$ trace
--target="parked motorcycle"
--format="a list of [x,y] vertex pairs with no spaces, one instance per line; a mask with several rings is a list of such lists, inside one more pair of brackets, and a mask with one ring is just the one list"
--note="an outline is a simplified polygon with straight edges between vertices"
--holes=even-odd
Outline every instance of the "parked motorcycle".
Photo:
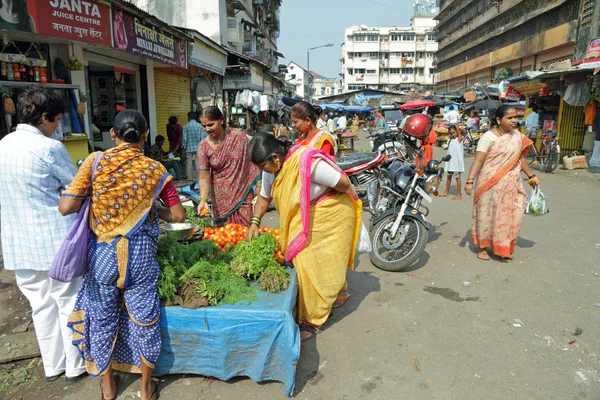
[[380,180],[382,176],[382,166],[387,157],[382,153],[359,153],[340,158],[336,160],[337,164],[349,178],[360,198],[365,199],[371,183]]
[[378,129],[368,136],[370,140],[371,148],[373,152],[380,152],[386,155],[390,160],[399,157],[403,159],[407,162],[413,162],[415,158],[415,155],[411,148],[402,134],[389,129]]
[[[450,160],[450,156],[446,156],[441,161],[431,160],[425,165],[403,165],[402,159],[393,160],[385,172],[382,179],[373,181],[369,184],[368,199],[372,215],[371,240],[373,249],[370,255],[371,262],[378,268],[389,271],[399,271],[408,267],[418,260],[427,245],[429,234],[429,224],[427,220],[429,210],[423,203],[423,199],[428,203],[432,202],[432,195],[437,195],[437,190],[443,178],[444,169],[440,167],[441,162]],[[404,134],[422,141],[428,137],[432,123],[425,115],[417,114],[410,117],[405,126]],[[422,153],[413,145],[413,151],[421,153],[419,158],[422,159]]]

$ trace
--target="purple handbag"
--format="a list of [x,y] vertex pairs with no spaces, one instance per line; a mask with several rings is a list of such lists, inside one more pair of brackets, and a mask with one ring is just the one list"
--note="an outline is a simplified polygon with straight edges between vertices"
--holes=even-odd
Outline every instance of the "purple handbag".
[[[88,240],[90,231],[89,224],[90,196],[87,196],[78,212],[75,220],[61,245],[49,271],[50,278],[63,282],[69,282],[76,278],[84,275],[87,269]],[[93,182],[95,171],[99,160],[103,153],[99,152],[95,158],[92,167],[90,182]]]

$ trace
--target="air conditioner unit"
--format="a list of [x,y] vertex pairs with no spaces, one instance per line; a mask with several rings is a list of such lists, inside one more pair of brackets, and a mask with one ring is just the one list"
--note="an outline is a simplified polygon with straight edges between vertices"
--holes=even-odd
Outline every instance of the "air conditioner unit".
[[227,18],[227,33],[228,31],[227,37],[227,41],[230,43],[240,43],[243,37],[240,33],[240,29],[241,27],[238,19],[236,18]]

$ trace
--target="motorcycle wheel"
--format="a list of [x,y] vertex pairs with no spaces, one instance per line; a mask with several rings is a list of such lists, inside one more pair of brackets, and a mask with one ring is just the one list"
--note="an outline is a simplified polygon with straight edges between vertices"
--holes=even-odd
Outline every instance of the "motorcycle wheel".
[[[393,224],[397,216],[391,215],[378,222],[371,230],[372,250],[370,254],[370,260],[377,268],[388,271],[395,272],[400,271],[408,267],[418,260],[425,248],[428,242],[428,231],[421,221],[415,218],[411,218],[403,217],[399,230],[396,236],[398,241],[402,240],[402,243],[393,243],[393,240],[389,240],[389,230]],[[408,234],[406,234],[406,228],[408,228]],[[396,246],[396,248],[389,248]]]

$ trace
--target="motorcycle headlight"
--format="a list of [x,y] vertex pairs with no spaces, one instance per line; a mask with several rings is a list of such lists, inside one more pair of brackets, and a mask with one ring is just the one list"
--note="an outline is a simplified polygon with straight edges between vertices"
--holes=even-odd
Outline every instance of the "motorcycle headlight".
[[432,193],[436,191],[438,188],[441,182],[441,177],[437,175],[430,175],[426,180],[424,184],[424,188],[428,193]]

